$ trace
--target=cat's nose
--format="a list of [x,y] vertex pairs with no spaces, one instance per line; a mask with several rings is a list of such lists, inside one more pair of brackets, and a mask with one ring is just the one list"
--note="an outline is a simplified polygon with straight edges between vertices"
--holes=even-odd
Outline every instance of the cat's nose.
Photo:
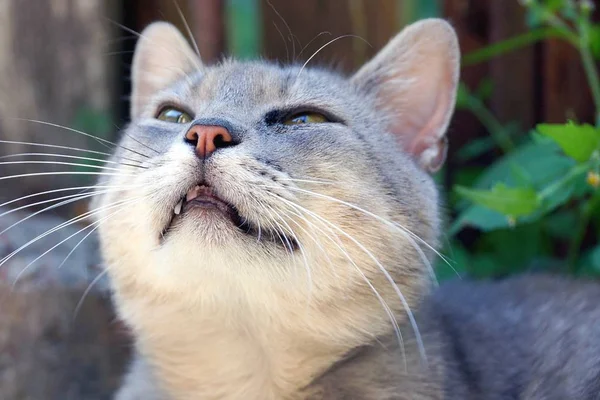
[[194,125],[186,132],[185,141],[195,146],[196,152],[203,159],[208,157],[219,148],[227,147],[232,144],[233,140],[231,135],[225,127],[216,125]]

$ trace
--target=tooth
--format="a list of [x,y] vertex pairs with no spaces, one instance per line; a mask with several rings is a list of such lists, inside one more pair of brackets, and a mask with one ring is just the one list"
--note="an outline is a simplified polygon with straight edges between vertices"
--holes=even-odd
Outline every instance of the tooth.
[[179,203],[178,202],[174,209],[174,213],[175,215],[179,215],[181,211],[183,202],[183,198]]

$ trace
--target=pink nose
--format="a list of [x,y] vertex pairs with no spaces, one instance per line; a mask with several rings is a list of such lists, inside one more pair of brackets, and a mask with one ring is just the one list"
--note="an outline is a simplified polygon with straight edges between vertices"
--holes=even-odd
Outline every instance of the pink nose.
[[195,146],[198,156],[202,158],[207,158],[220,147],[224,147],[232,142],[232,138],[227,129],[221,126],[203,125],[195,125],[188,130],[185,136],[186,140]]

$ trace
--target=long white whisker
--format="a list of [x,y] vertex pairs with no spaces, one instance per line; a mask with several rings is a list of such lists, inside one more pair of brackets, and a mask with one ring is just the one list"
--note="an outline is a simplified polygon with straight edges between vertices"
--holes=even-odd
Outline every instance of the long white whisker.
[[193,45],[195,51],[198,57],[201,58],[201,56],[199,48],[193,34],[187,21],[177,1],[178,0],[173,0],[173,2],[178,13],[183,23],[186,30],[188,36]]
[[318,34],[312,39],[302,48],[297,57],[297,58],[301,57],[301,56],[306,49],[311,44],[322,35],[331,35],[331,32],[327,31],[323,31]]
[[[401,301],[406,312],[411,325],[414,331],[419,350],[424,361],[427,362],[427,359],[424,346],[422,340],[416,321],[412,312],[406,299],[389,273],[371,252],[361,243],[336,225],[315,213],[312,212],[302,207],[304,212],[320,220],[339,232],[351,241],[372,259],[372,260],[378,267],[392,287]],[[295,203],[290,201],[282,197],[279,197],[280,200],[285,202],[294,207],[300,207]]]
[[106,267],[105,269],[96,276],[88,286],[82,295],[76,306],[74,310],[72,319],[75,320],[76,316],[77,316],[82,306],[85,299],[89,294],[94,285],[105,275],[107,274],[108,270]]
[[312,290],[312,274],[308,260],[306,256],[305,250],[301,242],[291,227],[279,213],[271,207],[268,207],[276,216],[287,228],[287,229],[292,236],[296,243],[303,259],[304,265],[307,273],[308,287],[308,292],[309,294],[308,303],[310,303]]
[[[24,267],[19,274],[15,277],[15,281],[13,283],[13,287],[15,286],[22,275],[36,262],[56,248],[69,240],[80,233],[95,225],[99,225],[102,221],[104,221],[109,217],[117,213],[115,211],[107,216],[95,222],[89,224],[83,228],[72,234],[41,254]],[[130,204],[144,197],[143,195],[142,197],[126,200],[119,202],[115,206],[114,204],[110,207],[108,207],[103,210],[98,210],[84,218],[85,219],[95,214],[115,207],[120,207],[117,211],[121,211],[125,206],[125,205]],[[4,263],[8,260],[3,260],[0,264],[0,268]],[[52,231],[43,235],[47,235],[56,232]],[[61,229],[69,225],[66,225],[60,228]],[[82,219],[78,219],[80,220],[74,222],[77,222]]]
[[[29,215],[14,223],[0,232],[0,237],[9,230],[16,226],[33,217],[47,211],[69,204],[89,198],[97,195],[95,192],[90,194],[82,194],[81,196],[70,199],[68,199],[56,204],[54,204],[41,210],[35,212]],[[5,213],[11,213],[9,211]]]
[[74,166],[88,168],[104,170],[111,171],[122,171],[122,169],[89,164],[77,163],[66,162],[56,161],[28,160],[24,160],[22,161],[6,161],[0,162],[0,165],[8,165],[31,164],[46,164],[59,165]]
[[129,188],[129,186],[121,186],[109,185],[105,186],[93,185],[91,186],[84,186],[64,188],[57,189],[39,192],[20,197],[16,199],[11,200],[4,203],[0,204],[0,208],[2,208],[9,205],[26,199],[43,195],[47,194],[51,194],[60,192],[93,189],[98,188],[96,189],[113,188]]
[[[270,1],[271,0],[267,0],[268,4],[285,25],[290,35],[290,40],[292,43],[292,50],[293,58],[295,61],[296,57],[295,52],[295,47],[294,36],[288,24],[281,14],[278,12]],[[286,46],[286,53],[287,51],[287,44]]]
[[[58,149],[95,154],[109,157],[113,154],[104,152],[73,147],[57,145],[48,144],[32,142],[28,142],[7,140],[0,140],[0,143],[5,144],[14,144],[31,146]],[[120,157],[124,159],[131,162],[140,163],[140,161],[125,157]]]
[[29,122],[53,127],[66,130],[67,131],[79,134],[93,139],[105,144],[124,149],[147,159],[150,158],[148,155],[132,150],[120,145],[110,141],[90,134],[76,129],[44,121],[36,120],[32,119],[16,118],[9,118],[15,120]]
[[[145,40],[149,40],[148,37],[132,29],[109,18],[106,18],[107,21],[128,32],[135,35],[139,38],[144,38]],[[193,65],[197,64],[197,60],[194,59],[192,55],[188,54],[188,52],[184,52],[188,59]],[[164,50],[172,54],[173,56],[173,49],[165,46],[159,46]],[[185,78],[191,83],[189,76],[189,74],[184,74]],[[179,69],[182,73],[187,71]],[[156,45],[156,42],[151,44]]]
[[[296,214],[311,226],[317,229],[336,246],[354,267],[373,292],[391,321],[395,333],[402,353],[406,371],[408,367],[406,359],[404,343],[400,328],[396,319],[387,303],[363,272],[344,248],[337,235],[326,225],[323,226],[338,240],[333,240],[330,236],[325,233],[318,227],[300,215]],[[292,208],[300,212],[310,212],[303,207],[269,192],[272,197],[283,200]],[[317,222],[324,223],[317,218]]]
[[[363,209],[355,205],[333,197],[299,188],[287,188],[289,189],[305,193],[316,197],[320,197],[347,206],[363,213],[379,221],[387,226],[400,231],[410,236],[423,244],[441,258],[445,262],[450,265],[448,260],[431,245],[407,228],[397,223],[389,221],[373,213]],[[421,250],[420,254],[424,255]]]
[[131,164],[108,160],[90,157],[84,157],[64,154],[48,153],[37,153],[23,153],[11,154],[3,156],[0,156],[0,159],[14,158],[18,157],[27,156],[40,156],[47,157],[64,158],[81,160],[99,162],[106,164],[111,164],[127,166],[137,168],[147,169],[147,167],[135,164]]
[[58,171],[56,172],[46,172],[34,173],[20,174],[8,176],[4,176],[0,177],[0,181],[1,180],[13,179],[18,178],[36,176],[42,176],[65,175],[86,175],[109,176],[135,176],[135,174],[111,173],[97,172],[91,171],[87,172],[81,171]]
[[[0,260],[0,267],[21,251],[26,248],[30,245],[59,230],[76,223],[80,221],[88,218],[94,215],[107,209],[113,208],[130,200],[124,200],[115,202],[106,206],[96,208],[95,210],[89,211],[83,214],[73,218],[58,225],[42,234],[41,234],[36,237],[12,252]],[[0,235],[10,228],[17,224],[13,224],[8,228],[3,231]],[[21,222],[29,218],[25,218],[20,221]]]
[[345,35],[342,35],[335,38],[331,40],[322,46],[310,56],[307,60],[302,66],[299,72],[296,77],[296,79],[298,78],[304,69],[311,60],[321,51],[329,45],[339,40],[344,38],[351,37],[359,39],[363,41],[368,45],[372,47],[368,41],[367,41],[363,38],[357,35],[349,34]]
[[[89,195],[91,196],[116,192],[129,190],[133,187],[123,187],[120,189],[98,190],[99,191],[78,193],[45,200],[33,203],[31,203],[15,208],[13,208],[2,213],[0,213],[0,218],[6,215],[25,209],[48,203],[55,202],[62,200],[75,198],[79,197],[83,195]],[[9,204],[17,200],[12,201],[4,204]],[[92,186],[91,188],[96,188]]]
[[79,148],[66,146],[47,144],[41,143],[27,142],[7,140],[0,140],[0,143],[7,144],[15,144],[32,146],[52,148],[67,150],[90,153],[107,156],[111,156],[112,154],[104,152],[98,151]]

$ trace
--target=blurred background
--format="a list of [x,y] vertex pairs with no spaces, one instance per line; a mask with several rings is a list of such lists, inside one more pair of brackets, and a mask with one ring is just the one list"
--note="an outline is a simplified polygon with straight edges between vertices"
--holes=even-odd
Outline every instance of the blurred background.
[[[24,311],[40,303],[31,294],[47,299],[57,294],[40,295],[38,289],[14,293],[0,314],[0,386],[13,390],[1,398],[40,398],[18,379],[43,365],[56,366],[63,354],[81,353],[87,361],[90,343],[100,343],[95,361],[81,364],[102,366],[92,371],[75,367],[69,374],[89,374],[88,386],[71,388],[74,398],[100,398],[114,386],[129,345],[109,310],[105,312],[108,329],[92,328],[81,321],[75,334],[68,323],[54,322],[65,308],[72,310],[86,292],[82,315],[99,315],[95,309],[111,309],[100,284],[87,290],[101,272],[93,237],[74,255],[57,276],[56,268],[79,240],[77,233],[87,222],[82,220],[48,240],[39,240],[15,254],[29,239],[86,210],[86,201],[74,201],[48,208],[70,192],[54,192],[12,202],[22,196],[74,186],[83,188],[93,184],[94,176],[89,175],[111,149],[111,144],[128,120],[129,67],[138,32],[155,20],[168,20],[185,32],[187,23],[206,63],[217,62],[225,56],[266,59],[328,66],[349,74],[380,50],[404,25],[425,17],[445,17],[457,29],[463,58],[457,111],[449,129],[450,149],[447,165],[436,177],[445,198],[444,211],[447,217],[443,251],[436,270],[440,279],[459,276],[494,277],[525,271],[540,270],[591,276],[600,276],[600,247],[596,247],[600,225],[600,173],[600,86],[597,63],[600,58],[600,33],[595,2],[583,0],[129,0],[0,0],[0,157],[0,222],[0,277],[0,282],[30,282],[46,291],[49,280],[71,291],[52,310]],[[25,355],[22,349],[47,337],[48,332],[72,343],[60,351],[52,348],[52,339],[47,342],[55,364],[38,354],[36,344]],[[87,159],[65,160],[77,165],[55,164],[57,158],[36,153],[72,154]],[[74,238],[38,261],[37,256],[73,233]],[[33,360],[18,373],[10,364],[28,357]],[[60,386],[48,371],[48,381],[38,389],[41,394],[49,385]],[[34,315],[25,328],[14,328],[26,315]],[[14,222],[49,207],[13,228]],[[116,353],[107,355],[101,349],[110,345]],[[57,388],[56,398],[68,398]],[[52,307],[53,301],[42,301],[45,307]],[[28,163],[33,160],[51,163]]]

